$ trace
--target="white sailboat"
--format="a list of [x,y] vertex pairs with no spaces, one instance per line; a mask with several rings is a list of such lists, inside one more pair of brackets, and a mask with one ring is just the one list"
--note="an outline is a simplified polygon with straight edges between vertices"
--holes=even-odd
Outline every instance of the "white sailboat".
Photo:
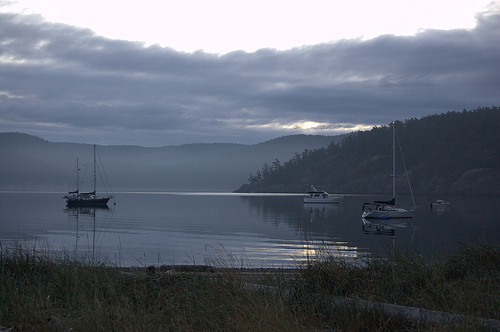
[[[414,214],[415,209],[407,209],[396,207],[395,201],[396,195],[396,172],[395,153],[396,147],[395,140],[396,142],[395,126],[395,122],[392,123],[393,135],[393,175],[392,173],[393,181],[393,195],[391,201],[375,201],[372,203],[364,203],[363,208],[362,218],[367,219],[382,219],[405,218],[412,218]],[[410,189],[411,192],[411,186]]]

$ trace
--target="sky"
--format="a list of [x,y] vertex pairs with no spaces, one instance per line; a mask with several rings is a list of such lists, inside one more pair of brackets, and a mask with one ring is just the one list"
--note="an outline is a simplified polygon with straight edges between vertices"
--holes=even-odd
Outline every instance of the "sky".
[[122,145],[159,146],[193,143],[233,143],[254,144],[285,135],[304,134],[335,135],[385,125],[393,121],[480,107],[500,106],[500,1],[458,0],[405,1],[385,0],[336,1],[332,0],[286,1],[187,0],[183,1],[47,0],[0,0],[0,132],[23,132],[51,141]]

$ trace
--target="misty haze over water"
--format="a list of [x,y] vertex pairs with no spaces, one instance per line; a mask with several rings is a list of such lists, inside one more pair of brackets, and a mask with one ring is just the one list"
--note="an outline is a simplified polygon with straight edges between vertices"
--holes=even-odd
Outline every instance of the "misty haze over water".
[[[277,159],[285,161],[306,149],[315,149],[328,146],[332,141],[339,141],[342,136],[324,136],[297,135],[278,138],[255,145],[231,144],[190,144],[179,146],[167,146],[159,148],[147,148],[136,146],[101,146],[97,147],[98,170],[98,191],[104,191],[102,177],[107,178],[112,187],[107,189],[126,191],[132,190],[149,191],[233,191],[248,179],[250,173],[262,167],[263,163],[271,163]],[[63,143],[49,142],[37,137],[16,133],[0,133],[0,190],[40,190],[63,191],[76,189],[76,160],[79,159],[81,190],[92,190],[93,145],[87,144]]]

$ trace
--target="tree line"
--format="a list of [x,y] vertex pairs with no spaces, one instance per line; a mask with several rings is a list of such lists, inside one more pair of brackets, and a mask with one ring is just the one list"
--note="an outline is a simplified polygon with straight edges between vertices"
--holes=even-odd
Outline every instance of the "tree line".
[[[398,189],[406,187],[405,166],[414,192],[424,194],[496,195],[500,194],[499,145],[500,112],[497,106],[477,108],[473,110],[453,111],[395,122],[398,137],[404,158],[397,158],[396,172]],[[247,182],[234,192],[304,192],[313,184],[335,193],[390,193],[392,189],[392,131],[389,125],[375,127],[368,131],[359,131],[345,136],[338,142],[332,142],[326,147],[296,153],[293,157],[283,163],[276,159],[270,163],[264,163],[261,169],[250,175]]]

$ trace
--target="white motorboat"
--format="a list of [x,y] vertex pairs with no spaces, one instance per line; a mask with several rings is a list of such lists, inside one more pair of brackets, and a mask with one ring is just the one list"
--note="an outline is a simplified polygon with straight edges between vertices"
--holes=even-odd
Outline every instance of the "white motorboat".
[[338,195],[332,195],[327,192],[324,190],[317,190],[312,184],[311,186],[311,190],[307,192],[304,196],[303,201],[305,203],[339,203],[341,202],[343,197]]
[[451,204],[450,203],[442,199],[438,199],[434,202],[430,203],[430,207],[447,207]]

